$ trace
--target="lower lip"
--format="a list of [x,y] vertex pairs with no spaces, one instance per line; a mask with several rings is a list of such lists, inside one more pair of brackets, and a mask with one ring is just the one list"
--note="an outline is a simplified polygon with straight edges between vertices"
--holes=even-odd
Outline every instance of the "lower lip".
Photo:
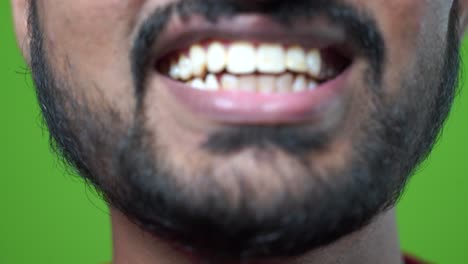
[[166,87],[174,97],[176,101],[191,112],[199,115],[209,120],[216,122],[232,124],[291,124],[318,120],[327,109],[343,97],[347,77],[349,74],[349,68],[336,78],[320,85],[316,89],[307,91],[291,93],[277,94],[273,94],[239,91],[204,91],[193,89],[184,83],[173,80],[167,77],[162,77]]

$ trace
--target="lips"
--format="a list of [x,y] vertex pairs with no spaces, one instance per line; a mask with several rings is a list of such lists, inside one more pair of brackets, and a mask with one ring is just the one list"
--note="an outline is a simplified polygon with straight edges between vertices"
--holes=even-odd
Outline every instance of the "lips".
[[212,121],[236,124],[264,124],[301,123],[320,119],[323,112],[344,99],[347,81],[352,63],[352,56],[345,44],[342,32],[320,20],[306,23],[299,23],[291,30],[275,23],[265,17],[250,15],[243,15],[211,24],[198,17],[183,22],[173,23],[154,46],[154,72],[164,84],[162,89],[168,89],[170,95],[186,110]]

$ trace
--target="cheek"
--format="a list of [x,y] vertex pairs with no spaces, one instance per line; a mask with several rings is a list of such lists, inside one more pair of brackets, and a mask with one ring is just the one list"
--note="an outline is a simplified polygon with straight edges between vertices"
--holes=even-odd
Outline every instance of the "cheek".
[[375,14],[375,18],[383,35],[386,45],[386,73],[384,79],[389,94],[398,94],[402,77],[414,74],[417,68],[421,66],[417,64],[420,56],[427,56],[426,51],[432,49],[442,50],[445,40],[440,36],[445,36],[448,19],[447,14],[449,13],[447,1],[433,0],[434,1],[418,0],[409,1],[405,0],[394,0],[392,1],[374,1],[369,6],[373,8],[372,13]]
[[424,15],[424,6],[421,1],[386,1],[381,8],[381,14],[379,21],[380,26],[384,35],[385,42],[387,46],[387,59],[389,64],[397,64],[403,66],[408,65],[414,55],[414,52],[417,46],[418,39],[421,33],[421,22]]
[[56,76],[70,85],[78,96],[83,96],[92,105],[107,105],[119,113],[129,115],[133,108],[133,91],[129,59],[129,54],[131,47],[131,34],[136,22],[142,1],[138,0],[128,1],[104,0],[97,1],[91,0],[76,1],[66,0],[62,1],[44,0],[38,5],[42,29],[44,33],[44,43],[49,61],[53,68]]

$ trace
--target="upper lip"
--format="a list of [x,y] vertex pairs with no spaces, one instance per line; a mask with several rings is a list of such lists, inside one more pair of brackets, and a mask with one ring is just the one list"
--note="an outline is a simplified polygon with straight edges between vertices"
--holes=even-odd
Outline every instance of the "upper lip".
[[234,40],[245,40],[255,42],[271,42],[280,43],[285,45],[294,44],[298,44],[305,48],[315,48],[319,49],[332,46],[338,47],[343,56],[352,57],[353,50],[352,45],[348,45],[346,41],[346,33],[344,29],[334,25],[321,16],[311,21],[307,21],[301,20],[293,22],[289,25],[279,24],[268,17],[251,14],[247,14],[221,19],[213,23],[198,15],[192,16],[185,20],[176,17],[170,21],[152,45],[150,56],[155,64],[167,55],[201,41],[209,39],[216,39],[225,41]]

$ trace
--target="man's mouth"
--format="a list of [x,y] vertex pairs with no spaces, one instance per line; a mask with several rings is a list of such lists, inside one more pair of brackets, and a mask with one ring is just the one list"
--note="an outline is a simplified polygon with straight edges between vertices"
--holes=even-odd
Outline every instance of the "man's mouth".
[[184,82],[188,88],[206,91],[239,91],[269,94],[293,93],[316,90],[320,85],[337,77],[348,64],[347,60],[331,49],[304,48],[297,44],[287,46],[280,43],[257,43],[246,41],[233,41],[235,42],[212,40],[191,45],[187,50],[179,51],[162,61],[161,71],[175,81]]
[[[183,107],[213,121],[240,124],[275,124],[304,122],[319,119],[328,106],[341,100],[346,80],[353,61],[351,54],[345,45],[332,37],[321,39],[316,36],[325,35],[324,30],[308,39],[304,32],[292,33],[263,17],[250,18],[236,24],[239,18],[232,21],[231,26],[226,28],[226,22],[207,28],[202,26],[192,31],[188,28],[172,34],[173,46],[156,60],[155,68],[161,80]],[[165,48],[171,44],[169,40]]]

